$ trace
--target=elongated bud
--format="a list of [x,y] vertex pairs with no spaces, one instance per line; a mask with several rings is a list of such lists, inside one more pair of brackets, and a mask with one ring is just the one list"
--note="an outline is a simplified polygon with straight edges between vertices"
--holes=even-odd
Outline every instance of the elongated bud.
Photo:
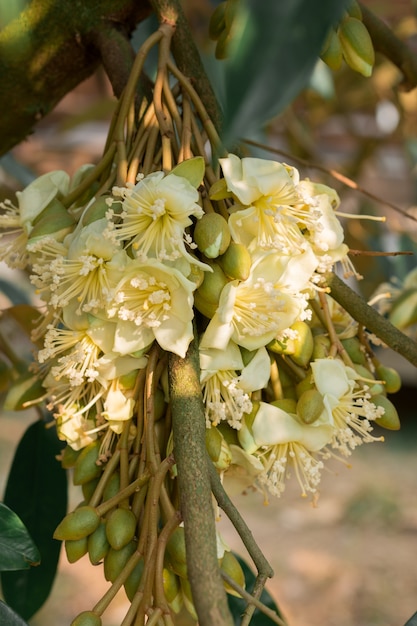
[[102,626],[102,621],[100,616],[96,613],[92,611],[83,611],[71,622],[71,626]]
[[162,574],[163,587],[164,591],[165,597],[170,607],[174,612],[174,613],[178,614],[182,607],[183,603],[183,598],[180,581],[176,574],[169,569],[164,567]]
[[67,515],[61,522],[56,529],[53,536],[55,539],[62,540],[78,540],[88,536],[96,530],[100,522],[100,517],[93,507],[86,505],[76,509]]
[[112,497],[118,494],[120,489],[120,475],[118,471],[117,471],[112,474],[107,483],[104,489],[103,494],[103,501],[109,500]]
[[88,537],[88,543],[87,548],[90,561],[93,565],[98,565],[102,561],[103,561],[110,547],[110,545],[107,539],[106,528],[106,521],[102,519],[100,523],[94,532]]
[[144,569],[144,562],[141,558],[129,575],[124,584],[125,591],[127,596],[131,602],[140,584],[143,575]]
[[221,292],[226,284],[229,282],[222,269],[217,263],[212,263],[211,265],[213,272],[206,272],[202,285],[198,288],[196,292],[203,300],[209,304],[218,305]]
[[110,547],[104,559],[104,573],[106,581],[114,582],[114,581],[124,568],[126,564],[135,551],[136,547],[136,542],[132,541],[122,548],[118,550]]
[[331,342],[329,336],[322,334],[314,336],[313,343],[313,351],[311,359],[314,360],[319,359],[328,358],[331,346]]
[[167,549],[170,564],[174,572],[179,576],[183,578],[187,578],[186,550],[185,546],[184,527],[177,527],[171,535],[167,543]]
[[384,414],[374,420],[380,427],[390,430],[399,430],[401,426],[400,419],[397,411],[395,407],[391,401],[385,396],[381,395],[376,395],[371,398],[371,402],[378,407],[382,407],[384,410]]
[[227,277],[233,280],[235,279],[243,281],[247,279],[249,275],[252,263],[250,253],[244,245],[239,243],[231,242],[226,251],[223,255],[219,257],[219,263]]
[[342,339],[341,342],[346,351],[353,362],[354,363],[359,364],[365,366],[367,365],[367,361],[363,346],[357,337],[350,337],[352,338]]
[[395,302],[389,314],[389,319],[392,324],[401,330],[405,329],[411,325],[417,322],[417,289],[409,289],[402,293],[400,297]]
[[230,466],[232,459],[232,455],[229,447],[221,433],[216,427],[206,429],[206,448],[213,463],[218,470],[225,470]]
[[64,469],[69,469],[74,467],[76,461],[80,453],[80,450],[74,450],[70,445],[66,445],[61,455],[61,464]]
[[134,538],[137,522],[135,515],[130,509],[124,508],[116,508],[111,513],[107,520],[106,529],[106,535],[110,545],[116,550],[119,550],[130,542]]
[[227,221],[219,213],[211,212],[203,215],[201,219],[196,224],[194,231],[194,240],[199,250],[208,258],[216,258],[220,255],[224,254],[230,244],[231,238],[230,232]]
[[69,540],[65,541],[65,550],[68,562],[73,563],[77,561],[84,556],[87,552],[88,546],[88,541],[86,536],[82,538],[77,540]]
[[402,382],[398,371],[391,367],[390,367],[381,364],[376,367],[376,374],[379,379],[385,381],[385,389],[388,394],[396,393],[400,390]]
[[341,67],[343,59],[342,46],[339,39],[337,32],[333,29],[331,29],[326,40],[323,50],[320,55],[320,57],[332,70],[336,71]]
[[308,389],[302,393],[297,403],[296,414],[307,424],[312,424],[319,418],[325,408],[322,396],[318,390],[314,389]]
[[[242,567],[237,559],[231,551],[226,551],[222,559],[221,564],[221,570],[230,576],[240,587],[245,588],[245,576]],[[224,586],[227,592],[228,593],[235,596],[240,597],[240,595],[231,587],[224,581]]]
[[225,16],[226,2],[224,1],[218,4],[214,10],[210,18],[209,25],[209,36],[212,41],[217,41],[220,36],[226,27]]
[[74,468],[73,481],[74,485],[81,485],[90,481],[97,477],[101,474],[102,470],[101,466],[97,464],[101,442],[96,440],[81,450],[80,454],[77,459]]
[[352,69],[367,77],[371,76],[375,59],[375,54],[371,38],[367,29],[361,21],[353,17],[349,17],[341,23],[338,32],[343,51],[343,55],[346,62]]

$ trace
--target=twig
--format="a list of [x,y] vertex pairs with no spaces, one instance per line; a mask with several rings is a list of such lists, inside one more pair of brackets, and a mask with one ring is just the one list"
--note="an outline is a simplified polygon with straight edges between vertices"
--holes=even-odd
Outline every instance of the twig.
[[417,343],[405,335],[394,326],[385,318],[380,315],[377,311],[367,304],[366,300],[359,295],[354,291],[337,276],[333,272],[326,274],[326,283],[330,289],[331,295],[352,317],[380,338],[384,343],[407,359],[413,365],[417,366]]

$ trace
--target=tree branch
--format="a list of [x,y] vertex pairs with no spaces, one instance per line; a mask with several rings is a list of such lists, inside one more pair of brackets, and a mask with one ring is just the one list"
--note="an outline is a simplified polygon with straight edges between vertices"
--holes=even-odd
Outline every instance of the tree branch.
[[198,348],[195,341],[193,341],[184,360],[175,354],[169,353],[169,375],[175,460],[178,468],[178,481],[180,493],[181,513],[184,523],[188,575],[200,626],[233,626],[233,620],[230,613],[217,559],[216,532],[205,440],[206,426],[199,374],[199,359]]
[[130,35],[136,24],[147,17],[151,11],[148,0],[98,0],[93,3],[86,3],[81,0],[62,0],[58,3],[47,0],[31,0],[19,14],[0,31],[0,108],[2,112],[0,119],[0,155],[5,153],[31,133],[36,123],[52,110],[65,95],[94,72],[100,63],[100,52],[94,43],[94,37],[111,23],[115,31]]
[[367,304],[366,300],[356,293],[337,276],[333,273],[326,274],[326,283],[330,289],[332,298],[336,301],[357,321],[377,336],[388,346],[408,360],[412,364],[417,366],[417,343],[405,335],[394,326],[385,318],[380,315],[377,311]]

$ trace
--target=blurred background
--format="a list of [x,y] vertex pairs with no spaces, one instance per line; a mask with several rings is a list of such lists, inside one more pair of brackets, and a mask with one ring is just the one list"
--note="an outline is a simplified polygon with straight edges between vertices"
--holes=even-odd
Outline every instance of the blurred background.
[[[385,433],[386,442],[363,445],[353,456],[351,469],[335,461],[323,479],[317,507],[301,498],[296,484],[289,484],[283,497],[264,506],[262,494],[250,493],[235,501],[276,572],[268,587],[292,626],[403,626],[417,609],[417,542],[416,372],[405,360],[390,352],[384,353],[383,362],[400,370],[404,387],[393,399],[402,420],[401,432]],[[369,299],[381,283],[395,278],[399,284],[414,266],[417,247],[417,89],[407,93],[398,90],[399,70],[379,56],[372,77],[366,80],[346,67],[332,74],[323,63],[318,63],[308,88],[276,119],[270,122],[265,136],[269,145],[288,154],[280,157],[257,148],[253,154],[284,160],[300,169],[301,175],[337,187],[345,213],[385,215],[385,223],[344,219],[346,241],[353,250],[389,252],[411,251],[414,255],[382,256],[358,255],[353,262],[365,279],[356,287]],[[37,176],[54,169],[63,169],[72,174],[82,164],[96,162],[101,155],[115,101],[104,71],[99,71],[62,100],[56,109],[36,127],[35,132],[0,161],[0,198],[10,197]],[[107,587],[100,567],[93,568],[86,557],[69,566],[63,554],[52,596],[30,623],[34,626],[67,626],[74,615],[94,604]],[[387,21],[397,34],[417,53],[417,14],[413,1],[367,0],[366,4]],[[0,486],[2,494],[16,444],[27,427],[35,418],[34,413],[0,414]],[[213,7],[208,0],[187,0],[184,4],[203,52],[211,46],[203,31]],[[117,626],[126,612],[126,601],[122,592],[107,614],[106,626]],[[24,273],[19,280],[0,264],[2,287],[10,280],[26,297],[31,288]],[[245,557],[245,553],[227,519],[220,521],[220,529],[227,543]],[[323,169],[335,170],[354,180],[368,195],[343,185]],[[10,294],[6,287],[0,295],[1,308],[10,305]],[[69,502],[74,507],[81,499],[81,493],[72,487]],[[140,43],[140,31],[135,42]]]

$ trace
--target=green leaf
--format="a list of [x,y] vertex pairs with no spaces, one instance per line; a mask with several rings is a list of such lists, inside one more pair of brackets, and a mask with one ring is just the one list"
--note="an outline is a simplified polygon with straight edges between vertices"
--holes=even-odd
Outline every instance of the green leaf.
[[4,626],[28,626],[27,622],[25,621],[18,615],[8,606],[0,600],[0,623]]
[[46,428],[45,421],[37,421],[27,429],[17,449],[8,480],[4,501],[22,520],[39,549],[41,556],[41,563],[38,567],[20,571],[3,572],[1,576],[3,594],[6,602],[18,613],[28,620],[40,608],[49,595],[56,572],[61,544],[52,538],[53,532],[66,513],[67,503],[67,493],[66,474],[55,457],[60,453],[62,445],[57,438],[55,428]]
[[[234,620],[235,626],[240,626],[242,615],[247,605],[246,601],[241,598],[239,598],[228,594],[228,602],[230,611]],[[253,572],[245,561],[241,557],[234,553],[234,555],[238,560],[245,574],[246,588],[249,592],[253,588],[256,578]],[[255,609],[251,622],[251,626],[271,626],[276,623],[269,617],[257,609]],[[276,612],[279,617],[283,617],[277,605],[268,591],[264,588],[260,597],[260,601],[270,609]]]
[[27,569],[34,565],[38,565],[40,560],[40,553],[30,536],[25,526],[19,517],[8,507],[0,502],[0,571]]
[[232,41],[230,58],[218,63],[217,72],[222,72],[224,113],[223,140],[228,147],[241,138],[257,134],[269,120],[284,110],[307,84],[320,53],[329,28],[337,22],[347,4],[347,0],[288,0],[272,1],[246,0],[237,19],[236,35]]
[[406,623],[404,626],[417,626],[417,611]]

